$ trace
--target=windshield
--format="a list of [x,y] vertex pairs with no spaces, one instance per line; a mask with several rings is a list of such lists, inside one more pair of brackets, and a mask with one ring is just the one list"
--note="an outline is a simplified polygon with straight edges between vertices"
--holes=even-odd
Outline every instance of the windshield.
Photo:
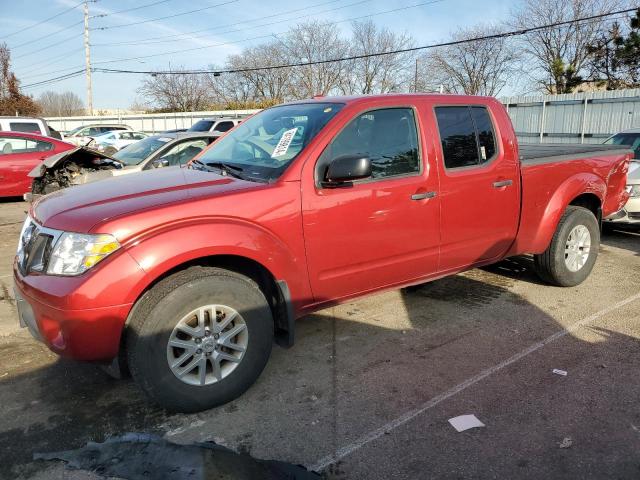
[[84,126],[79,126],[67,132],[66,133],[67,136],[71,136],[75,134],[80,131],[80,130],[84,128]]
[[634,151],[636,159],[640,159],[640,133],[621,133],[615,135],[604,142],[605,144],[620,145],[629,145]]
[[242,123],[215,143],[198,160],[203,164],[213,166],[222,164],[234,166],[246,176],[265,181],[277,179],[304,148],[343,106],[343,104],[329,103],[309,103],[307,104],[285,105],[264,110]]
[[214,121],[208,120],[201,120],[197,122],[194,125],[188,129],[188,131],[193,132],[206,132],[210,130],[214,123]]
[[113,155],[113,157],[127,165],[136,165],[140,163],[163,146],[174,139],[170,137],[161,135],[146,138],[137,142],[127,146]]

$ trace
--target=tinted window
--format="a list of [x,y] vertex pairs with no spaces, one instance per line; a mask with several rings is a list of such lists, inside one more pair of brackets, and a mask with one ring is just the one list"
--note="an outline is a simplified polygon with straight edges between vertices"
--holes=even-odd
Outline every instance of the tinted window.
[[446,168],[457,168],[479,164],[478,148],[476,141],[476,133],[470,109],[466,106],[454,107],[436,107],[435,110],[443,150],[444,162]]
[[23,132],[40,133],[41,131],[39,126],[37,123],[17,122],[10,122],[9,125],[11,131]]
[[471,107],[472,116],[477,130],[481,162],[482,163],[492,158],[496,151],[494,130],[488,111],[483,107]]
[[188,131],[199,132],[206,132],[210,130],[214,123],[213,121],[209,120],[201,120],[197,122],[192,126],[192,127],[188,129]]
[[418,150],[417,132],[413,110],[409,108],[393,108],[370,111],[355,118],[342,130],[325,151],[319,161],[318,178],[324,178],[324,172],[330,161],[337,157],[345,155],[367,155],[372,161],[372,178],[381,178],[420,172],[420,160]]
[[436,107],[435,111],[442,145],[445,168],[457,168],[481,164],[491,159],[496,152],[496,143],[493,125],[487,109],[481,106],[453,106],[449,107]]
[[234,126],[233,122],[228,121],[224,121],[217,124],[214,130],[214,131],[225,132],[229,130]]

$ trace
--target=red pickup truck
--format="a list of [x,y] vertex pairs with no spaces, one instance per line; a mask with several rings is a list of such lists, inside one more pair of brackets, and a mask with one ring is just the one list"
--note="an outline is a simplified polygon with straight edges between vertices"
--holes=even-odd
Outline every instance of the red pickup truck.
[[523,253],[534,254],[536,270],[552,285],[573,286],[585,280],[597,259],[601,218],[620,210],[628,198],[625,185],[631,151],[617,146],[518,146],[508,115],[500,103],[493,98],[440,95],[383,95],[379,96],[320,98],[277,106],[258,113],[223,136],[187,167],[123,176],[55,192],[34,203],[24,225],[14,266],[17,304],[21,323],[55,352],[73,358],[127,366],[137,383],[151,398],[172,411],[199,411],[235,399],[257,379],[269,358],[273,342],[286,346],[293,344],[295,319],[312,311],[373,292],[417,284]]

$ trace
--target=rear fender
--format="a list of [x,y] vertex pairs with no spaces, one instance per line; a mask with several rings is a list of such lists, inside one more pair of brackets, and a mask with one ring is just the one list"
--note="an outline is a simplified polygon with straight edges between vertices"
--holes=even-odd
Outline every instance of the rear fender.
[[[531,231],[521,230],[514,253],[542,253],[549,245],[559,222],[567,207],[575,199],[581,195],[588,193],[595,195],[599,200],[601,204],[606,195],[606,185],[603,179],[592,173],[579,173],[565,180],[555,191],[544,210],[536,212],[523,212],[523,224],[538,225],[537,229]],[[524,204],[533,207],[534,199],[530,199]],[[538,214],[540,218],[535,218]]]

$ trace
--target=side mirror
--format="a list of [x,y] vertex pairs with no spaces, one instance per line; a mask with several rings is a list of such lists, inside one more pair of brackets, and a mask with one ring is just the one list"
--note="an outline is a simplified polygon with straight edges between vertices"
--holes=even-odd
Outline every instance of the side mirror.
[[371,159],[364,155],[343,155],[333,159],[328,166],[324,181],[322,182],[322,186],[327,187],[337,187],[350,186],[352,181],[371,177],[372,173]]
[[169,161],[168,159],[160,158],[161,159],[157,159],[152,162],[152,167],[155,168],[160,168],[169,166]]

